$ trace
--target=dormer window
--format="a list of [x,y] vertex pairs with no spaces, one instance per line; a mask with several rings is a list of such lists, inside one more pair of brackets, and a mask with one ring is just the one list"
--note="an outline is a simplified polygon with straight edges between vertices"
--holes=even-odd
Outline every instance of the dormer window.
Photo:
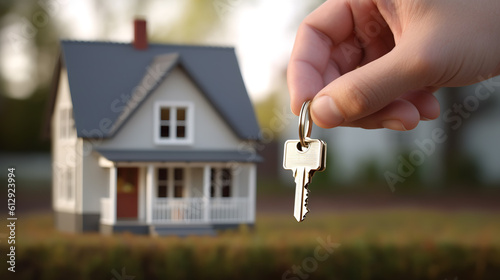
[[191,103],[183,102],[160,102],[156,104],[155,121],[155,139],[157,144],[191,144],[193,140],[193,107]]

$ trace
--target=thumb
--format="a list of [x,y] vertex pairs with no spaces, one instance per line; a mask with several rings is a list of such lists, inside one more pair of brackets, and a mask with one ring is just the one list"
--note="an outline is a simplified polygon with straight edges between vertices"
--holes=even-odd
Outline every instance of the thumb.
[[[336,79],[321,90],[312,101],[311,108],[311,114],[314,122],[320,127],[329,128],[351,123],[378,111],[385,107],[405,92],[423,87],[426,82],[424,77],[430,68],[422,57],[417,55],[409,55],[409,48],[402,48],[400,44],[383,56]],[[419,119],[418,111],[414,110],[416,115],[409,117]]]

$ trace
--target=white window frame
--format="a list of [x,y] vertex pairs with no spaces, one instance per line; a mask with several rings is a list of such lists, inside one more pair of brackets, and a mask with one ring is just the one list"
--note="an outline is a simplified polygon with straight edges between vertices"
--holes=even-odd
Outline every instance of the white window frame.
[[[156,180],[156,186],[155,197],[161,199],[165,198],[172,199],[182,199],[187,197],[187,177],[188,173],[187,172],[187,168],[183,167],[165,166],[157,166],[155,174]],[[160,184],[159,175],[159,169],[166,169],[167,174],[167,178],[162,184],[163,186],[166,182],[167,193],[167,197],[162,197],[158,196],[159,194],[159,188]],[[179,184],[182,188],[182,197],[174,197],[175,191],[175,186]],[[175,180],[175,169],[179,169],[182,170],[182,178],[179,182]]]
[[76,130],[73,115],[73,108],[69,106],[64,106],[59,108],[59,139],[62,141],[74,141],[76,138]]
[[58,205],[61,206],[72,207],[75,200],[76,184],[76,168],[67,164],[56,169],[55,172],[60,174],[55,174],[55,177],[57,189],[57,195],[56,197]]
[[[170,101],[155,101],[154,120],[154,136],[155,144],[160,145],[192,145],[194,140],[194,104],[190,102]],[[161,109],[168,108],[170,109],[170,127],[169,138],[161,137],[160,133],[161,119]],[[186,108],[186,119],[184,124],[186,137],[180,138],[175,137],[177,132],[176,130],[177,124],[177,118],[176,114],[178,108]]]

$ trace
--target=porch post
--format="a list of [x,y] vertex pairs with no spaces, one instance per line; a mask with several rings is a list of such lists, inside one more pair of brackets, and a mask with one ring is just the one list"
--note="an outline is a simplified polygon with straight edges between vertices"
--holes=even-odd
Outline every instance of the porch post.
[[110,199],[110,208],[111,206],[110,213],[110,220],[112,224],[116,224],[116,219],[117,199],[117,169],[114,165],[110,167],[110,177],[109,175],[110,181],[109,180],[110,187],[109,185],[110,193],[109,195]]
[[153,202],[154,204],[153,196],[153,192],[154,172],[154,168],[152,164],[147,165],[146,180],[146,222],[147,224],[151,224],[153,219]]
[[253,164],[249,164],[249,184],[248,191],[249,189],[248,200],[248,212],[249,210],[248,218],[251,223],[255,222],[256,196],[256,163],[251,163]]
[[210,219],[210,181],[211,169],[209,165],[205,165],[204,167],[203,180],[203,203],[204,207],[203,211],[203,220],[208,223]]

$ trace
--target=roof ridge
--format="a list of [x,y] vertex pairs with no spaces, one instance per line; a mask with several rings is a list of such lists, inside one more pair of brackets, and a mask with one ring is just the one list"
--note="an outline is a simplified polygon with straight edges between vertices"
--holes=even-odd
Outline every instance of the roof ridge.
[[[234,46],[212,45],[201,45],[191,44],[171,43],[148,42],[149,46],[168,46],[184,48],[205,49],[211,49],[230,50],[234,50],[235,48]],[[132,45],[132,42],[128,42],[106,41],[90,41],[84,40],[64,39],[59,40],[65,43],[83,43],[87,44],[118,45]]]

